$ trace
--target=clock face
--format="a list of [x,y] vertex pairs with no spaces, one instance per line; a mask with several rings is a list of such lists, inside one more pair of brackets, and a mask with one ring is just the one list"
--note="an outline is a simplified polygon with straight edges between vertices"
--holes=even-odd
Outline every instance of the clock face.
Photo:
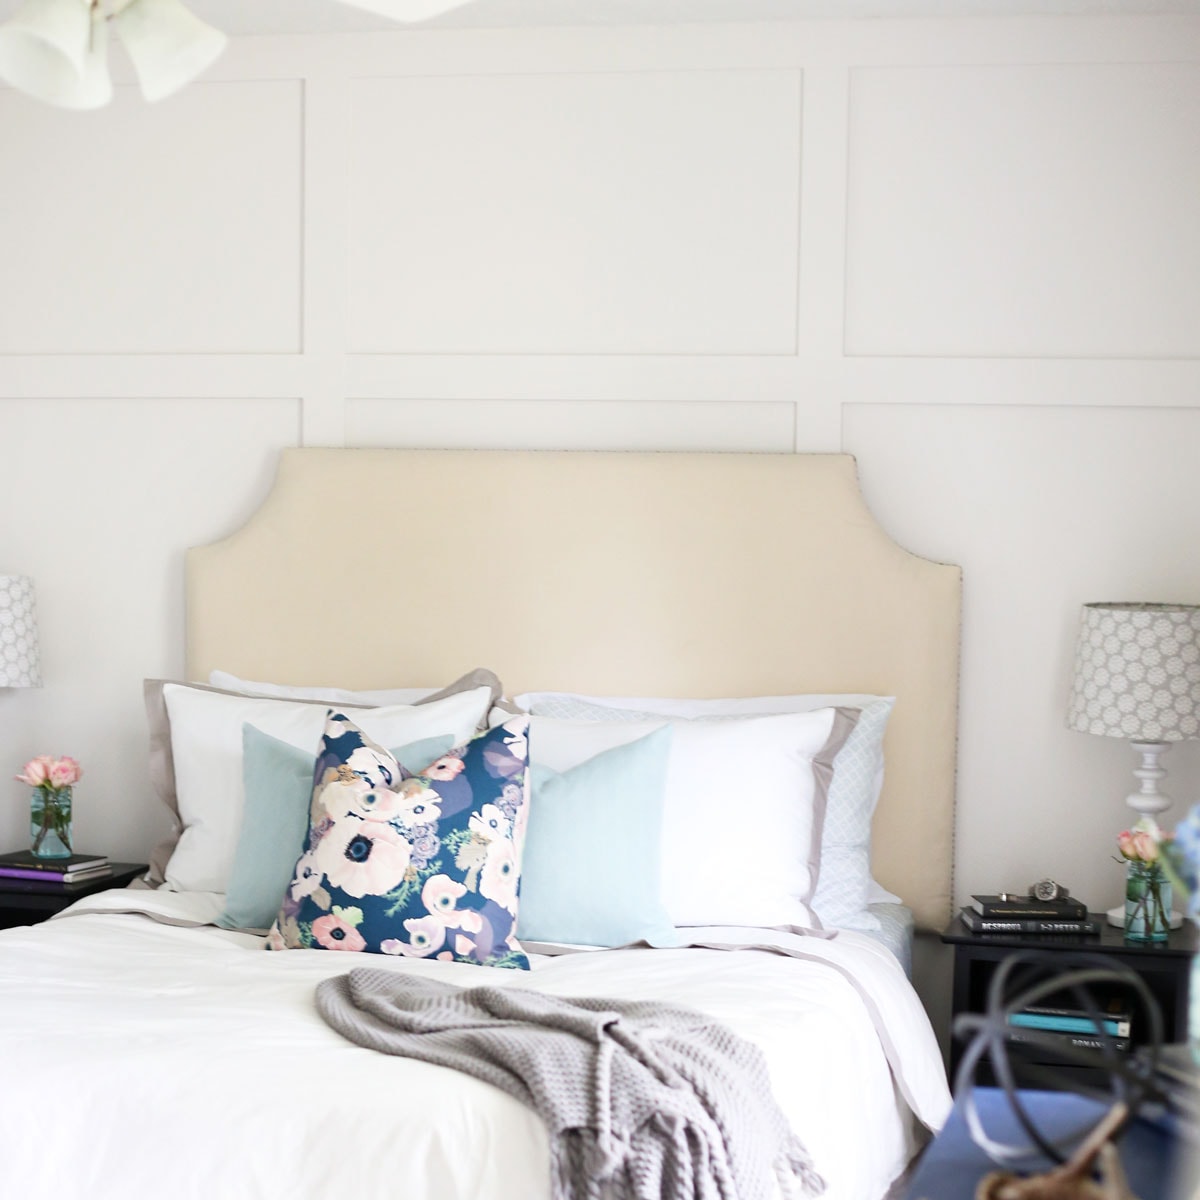
[[1052,879],[1044,879],[1035,884],[1033,889],[1034,895],[1038,900],[1045,901],[1054,900],[1058,894],[1058,886]]

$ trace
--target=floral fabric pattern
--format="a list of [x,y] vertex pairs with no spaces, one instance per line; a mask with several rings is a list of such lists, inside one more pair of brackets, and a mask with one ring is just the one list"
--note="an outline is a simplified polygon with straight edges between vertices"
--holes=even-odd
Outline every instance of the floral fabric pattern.
[[515,935],[521,850],[527,813],[527,716],[518,716],[443,755],[414,775],[337,710],[330,710],[314,771],[309,833],[278,915],[266,941],[268,950],[303,948],[369,952],[524,969],[530,964]]

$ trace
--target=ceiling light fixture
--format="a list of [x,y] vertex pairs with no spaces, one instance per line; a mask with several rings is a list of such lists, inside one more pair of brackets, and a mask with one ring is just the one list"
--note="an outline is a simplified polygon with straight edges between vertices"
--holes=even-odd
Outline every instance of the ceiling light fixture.
[[[193,80],[218,58],[227,44],[227,36],[196,17],[178,0],[28,0],[11,19],[0,25],[0,80],[35,98],[66,109],[95,109],[108,104],[114,94],[107,64],[108,25],[111,21],[133,64],[143,95],[149,101],[161,100]],[[400,21],[421,21],[460,6],[467,0],[341,0],[351,6]]]

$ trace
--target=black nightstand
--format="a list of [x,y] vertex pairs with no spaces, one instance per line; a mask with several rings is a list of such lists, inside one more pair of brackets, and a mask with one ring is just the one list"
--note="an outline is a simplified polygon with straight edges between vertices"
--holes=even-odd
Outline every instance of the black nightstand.
[[[988,987],[998,963],[1016,950],[1043,949],[1061,956],[1063,971],[1073,969],[1080,954],[1099,954],[1139,974],[1162,1009],[1165,1042],[1187,1041],[1188,995],[1191,961],[1199,946],[1196,927],[1186,920],[1180,930],[1172,931],[1166,943],[1126,943],[1121,929],[1105,925],[1098,936],[1057,935],[972,934],[957,916],[941,935],[942,941],[954,945],[952,1019],[962,1013],[986,1012]],[[1097,1082],[1097,1073],[1083,1067],[1063,1066],[1054,1069],[1065,1080],[1074,1078],[1082,1082]],[[950,1075],[952,1083],[965,1043],[951,1038]],[[1134,1047],[1146,1038],[1146,1032],[1135,1020],[1131,1038]],[[981,1084],[994,1082],[984,1062],[976,1078]]]
[[148,868],[146,864],[112,863],[112,873],[104,877],[71,884],[49,883],[0,877],[0,929],[39,923],[61,911],[82,897],[116,887],[124,887],[145,873]]

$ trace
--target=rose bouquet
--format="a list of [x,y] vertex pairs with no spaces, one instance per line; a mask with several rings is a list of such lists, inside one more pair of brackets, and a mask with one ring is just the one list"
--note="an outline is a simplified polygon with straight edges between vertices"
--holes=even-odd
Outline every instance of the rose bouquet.
[[39,756],[26,763],[21,774],[14,777],[19,781],[27,784],[35,790],[31,807],[32,854],[44,857],[68,857],[71,852],[71,815],[72,787],[83,776],[79,762],[70,757]]
[[1164,834],[1152,820],[1138,822],[1133,829],[1122,831],[1117,837],[1118,850],[1127,864],[1125,920],[1125,937],[1134,941],[1158,941],[1167,939],[1170,927],[1171,885],[1163,866],[1163,850],[1170,840],[1170,835]]

